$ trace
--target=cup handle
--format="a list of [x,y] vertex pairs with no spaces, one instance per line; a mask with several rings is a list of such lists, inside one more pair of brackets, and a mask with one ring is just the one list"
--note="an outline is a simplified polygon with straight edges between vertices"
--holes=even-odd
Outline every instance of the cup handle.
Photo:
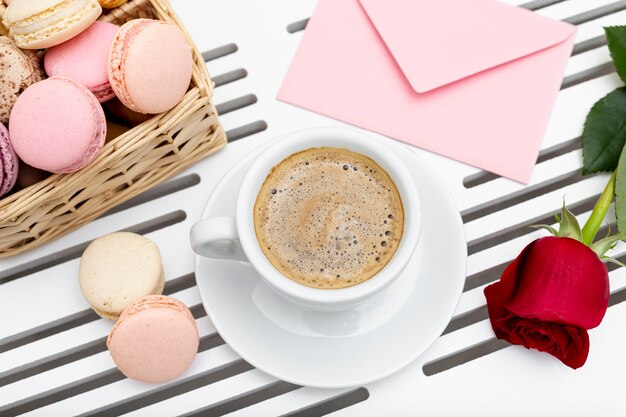
[[247,261],[247,258],[242,249],[240,241],[238,236],[235,217],[216,217],[199,221],[192,226],[190,233],[190,239],[193,250],[198,254],[205,257],[219,259],[225,259],[241,261]]

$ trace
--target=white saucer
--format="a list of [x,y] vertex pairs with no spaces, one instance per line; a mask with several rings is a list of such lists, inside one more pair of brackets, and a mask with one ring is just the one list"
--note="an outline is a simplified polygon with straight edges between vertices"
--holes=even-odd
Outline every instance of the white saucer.
[[[462,221],[453,200],[438,177],[408,147],[389,140],[389,145],[407,165],[415,178],[422,203],[422,231],[417,250],[402,276],[386,290],[357,309],[345,312],[318,312],[293,304],[277,294],[264,283],[252,267],[245,263],[196,257],[196,277],[204,307],[219,333],[232,349],[252,365],[279,379],[299,385],[329,388],[339,388],[363,385],[385,377],[408,365],[426,350],[444,330],[456,307],[464,284],[467,254]],[[203,218],[234,215],[239,185],[257,151],[233,167],[216,186],[203,213]]]

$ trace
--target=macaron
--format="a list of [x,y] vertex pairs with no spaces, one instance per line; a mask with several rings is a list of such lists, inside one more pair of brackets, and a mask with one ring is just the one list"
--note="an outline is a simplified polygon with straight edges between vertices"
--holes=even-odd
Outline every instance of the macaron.
[[99,0],[99,2],[102,8],[106,9],[110,9],[118,7],[127,2],[127,0]]
[[3,24],[9,31],[10,36],[15,40],[18,46],[24,49],[40,49],[52,47],[72,38],[88,28],[103,12],[98,0],[12,0],[7,7],[3,19]]
[[11,145],[9,138],[9,133],[3,124],[0,123],[0,196],[4,195],[10,191],[16,183],[18,172],[19,161]]
[[199,335],[193,315],[183,303],[173,298],[165,296],[147,296],[136,301],[125,310],[110,332],[107,341],[107,346],[111,355],[119,370],[127,377],[145,382],[153,383],[169,381],[181,375],[192,363],[197,353],[199,344]]
[[112,23],[96,21],[87,29],[73,38],[61,44],[48,49],[44,58],[44,67],[48,76],[62,76],[70,78],[86,86],[96,97],[101,102],[107,101],[115,96],[108,79],[107,69],[109,49],[119,27]]
[[157,114],[171,109],[179,103],[187,91],[191,82],[193,63],[191,48],[180,29],[175,24],[149,19],[137,19],[124,24],[119,30],[111,46],[108,70],[109,79],[114,92],[125,106],[136,112],[147,114]]
[[23,92],[16,102],[11,113],[9,127],[11,142],[16,153],[24,162],[36,168],[55,173],[68,173],[76,171],[90,164],[102,149],[106,136],[106,123],[104,113],[97,99],[86,87],[68,78],[60,77],[52,77],[32,85]]
[[33,51],[23,51],[9,38],[4,36],[0,36],[0,123],[8,123],[11,110],[20,93],[29,86],[41,80],[43,73],[40,66],[39,60]]
[[164,273],[159,249],[152,241],[138,234],[127,232],[117,232],[95,239],[86,249],[81,258],[79,270],[79,279],[80,287],[86,299],[97,314],[104,318],[116,320],[125,308],[137,299],[148,295],[161,294],[164,287]]

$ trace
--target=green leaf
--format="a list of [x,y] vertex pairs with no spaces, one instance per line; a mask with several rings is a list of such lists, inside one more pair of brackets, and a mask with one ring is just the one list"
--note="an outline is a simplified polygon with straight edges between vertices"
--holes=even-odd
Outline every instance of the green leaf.
[[607,252],[615,246],[617,242],[626,239],[626,235],[620,233],[616,235],[610,236],[595,242],[589,246],[598,256],[600,258],[604,257],[606,252]]
[[616,169],[621,151],[626,141],[626,86],[613,91],[594,104],[587,117],[583,132],[583,175],[602,171],[612,171]]
[[623,263],[611,257],[603,256],[605,257],[601,257],[601,260],[604,261],[608,262],[613,263],[621,267],[625,267],[626,269],[626,265]]
[[558,236],[563,237],[568,237],[576,240],[581,241],[581,229],[578,221],[574,215],[567,209],[564,202],[562,207],[560,227],[559,229]]
[[615,199],[615,212],[617,219],[617,224],[619,233],[626,234],[626,153],[623,149],[616,172]]
[[559,236],[558,232],[551,226],[547,225],[531,225],[530,228],[541,230],[542,229],[549,231],[552,235],[557,236]]
[[604,28],[611,56],[619,75],[624,82],[626,82],[626,26],[613,26]]

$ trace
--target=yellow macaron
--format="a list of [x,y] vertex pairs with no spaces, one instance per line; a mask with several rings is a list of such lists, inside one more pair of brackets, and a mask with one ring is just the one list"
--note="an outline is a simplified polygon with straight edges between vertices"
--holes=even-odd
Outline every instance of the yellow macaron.
[[20,48],[27,49],[40,49],[52,47],[72,38],[88,28],[103,12],[98,0],[12,0],[7,7],[3,19],[3,25],[8,29],[9,34]]
[[106,9],[110,9],[118,7],[127,2],[127,0],[98,0],[102,8]]

